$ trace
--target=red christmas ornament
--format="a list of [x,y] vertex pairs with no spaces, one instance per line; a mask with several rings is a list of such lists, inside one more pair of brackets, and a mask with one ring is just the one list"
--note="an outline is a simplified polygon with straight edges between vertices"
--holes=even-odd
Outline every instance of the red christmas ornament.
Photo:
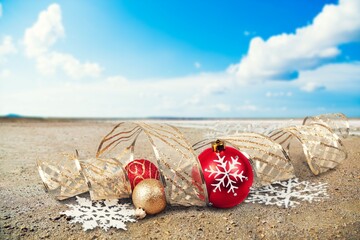
[[140,182],[145,179],[155,179],[159,180],[160,177],[158,169],[153,163],[148,160],[142,159],[137,159],[139,160],[134,160],[127,164],[125,168],[126,171],[131,185],[132,190],[139,182]]
[[212,148],[205,149],[198,157],[202,168],[207,188],[209,201],[212,206],[220,208],[228,208],[236,206],[246,198],[250,190],[250,188],[253,182],[253,174],[251,165],[248,159],[241,152],[234,148],[227,146],[221,141],[217,140],[213,145]]

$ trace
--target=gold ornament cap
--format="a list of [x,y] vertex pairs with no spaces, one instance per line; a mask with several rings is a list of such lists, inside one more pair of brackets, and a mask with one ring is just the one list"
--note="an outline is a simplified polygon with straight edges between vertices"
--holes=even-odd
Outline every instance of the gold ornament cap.
[[132,196],[132,201],[136,208],[140,208],[144,210],[148,214],[156,214],[164,210],[166,206],[166,200],[164,187],[160,181],[155,179],[145,179],[136,185],[133,191]]
[[219,152],[225,150],[225,142],[218,139],[219,140],[217,140],[214,142],[212,142],[212,148],[214,152]]

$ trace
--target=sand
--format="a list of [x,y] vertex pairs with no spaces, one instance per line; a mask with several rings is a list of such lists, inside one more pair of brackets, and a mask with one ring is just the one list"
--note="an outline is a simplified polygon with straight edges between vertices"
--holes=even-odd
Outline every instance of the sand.
[[[192,207],[167,207],[166,211],[157,215],[148,217],[136,223],[128,223],[128,231],[112,229],[106,232],[100,229],[83,232],[81,224],[70,224],[65,216],[58,213],[67,209],[66,203],[73,203],[74,199],[63,201],[57,201],[44,191],[35,163],[37,159],[50,159],[62,152],[72,152],[76,148],[85,156],[93,156],[100,140],[113,126],[114,122],[98,121],[57,121],[1,120],[0,125],[0,239],[360,239],[360,137],[353,136],[343,140],[350,156],[342,164],[335,169],[319,176],[313,176],[310,171],[304,163],[297,165],[297,173],[300,180],[308,180],[312,182],[325,182],[329,184],[328,192],[331,197],[320,202],[310,203],[303,203],[296,207],[287,209],[257,204],[243,203],[234,208],[223,210],[210,208]],[[190,130],[186,136],[190,136],[195,133]]]

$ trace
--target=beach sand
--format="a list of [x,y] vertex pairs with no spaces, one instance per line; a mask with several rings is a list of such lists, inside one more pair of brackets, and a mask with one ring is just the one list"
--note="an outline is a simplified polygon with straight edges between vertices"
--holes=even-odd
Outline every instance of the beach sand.
[[[63,201],[54,200],[50,194],[46,194],[36,168],[36,159],[54,159],[59,153],[66,152],[71,153],[77,148],[83,156],[93,156],[102,137],[112,129],[114,122],[104,121],[58,121],[24,120],[1,120],[0,125],[0,239],[360,239],[360,137],[352,136],[343,141],[348,151],[348,158],[335,169],[319,176],[313,176],[304,162],[296,164],[298,178],[312,182],[328,182],[328,193],[330,197],[320,202],[309,203],[305,202],[294,208],[285,209],[274,206],[246,203],[230,209],[217,209],[205,207],[167,207],[166,211],[154,216],[148,216],[136,223],[128,223],[128,231],[111,229],[106,232],[98,228],[84,233],[81,224],[70,224],[65,216],[61,216],[59,212],[67,210],[65,203],[74,203],[74,198]],[[190,131],[184,130],[191,143],[202,136],[199,132]]]

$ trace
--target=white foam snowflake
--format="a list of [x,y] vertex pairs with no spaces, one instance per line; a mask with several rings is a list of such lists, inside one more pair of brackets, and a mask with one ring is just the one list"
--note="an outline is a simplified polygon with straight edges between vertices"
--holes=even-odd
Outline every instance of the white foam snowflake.
[[249,194],[249,197],[244,201],[250,203],[258,203],[268,205],[275,205],[286,208],[290,207],[294,207],[300,203],[300,201],[306,201],[308,202],[319,201],[325,198],[328,198],[327,189],[327,183],[312,183],[305,181],[299,182],[299,178],[295,178],[285,181],[279,181],[275,182],[271,185],[264,186],[256,189],[252,188]]
[[239,172],[237,165],[242,165],[240,164],[242,163],[238,162],[238,157],[237,155],[234,159],[231,155],[231,161],[226,161],[225,158],[225,154],[222,158],[219,153],[217,153],[218,159],[213,160],[213,161],[218,164],[216,165],[216,169],[214,169],[210,166],[208,170],[206,167],[205,171],[210,173],[209,178],[213,175],[215,175],[214,177],[217,182],[218,183],[210,184],[215,187],[212,192],[216,192],[218,189],[221,193],[221,188],[223,187],[228,189],[227,193],[228,193],[232,192],[236,197],[237,195],[238,194],[234,191],[239,188],[235,185],[238,181],[244,182],[243,181],[243,180],[247,180],[249,179],[245,176],[243,174],[244,171]]
[[72,218],[71,223],[82,223],[84,231],[92,229],[96,227],[100,227],[107,231],[111,227],[119,229],[127,230],[126,227],[125,222],[136,222],[135,217],[135,210],[128,204],[119,204],[117,200],[109,200],[93,202],[85,198],[76,197],[77,205],[66,205],[72,209],[60,213]]

